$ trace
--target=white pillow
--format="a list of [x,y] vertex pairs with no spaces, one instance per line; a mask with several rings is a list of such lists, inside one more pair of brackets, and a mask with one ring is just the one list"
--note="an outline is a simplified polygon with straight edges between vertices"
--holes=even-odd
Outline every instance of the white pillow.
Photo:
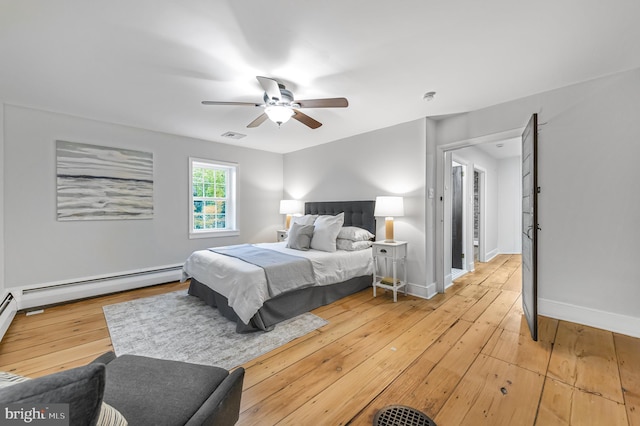
[[297,223],[301,225],[314,225],[315,220],[317,219],[318,215],[314,215],[308,214],[309,215],[300,216],[296,216],[292,217],[291,222],[291,226],[295,223]]
[[341,250],[352,251],[364,250],[372,246],[372,241],[354,241],[346,239],[337,238],[336,243],[337,249]]
[[317,250],[329,252],[335,252],[337,248],[336,245],[336,238],[344,222],[344,214],[343,212],[336,215],[322,215],[317,218],[314,223],[315,227],[313,237],[311,241],[311,248]]
[[365,229],[353,226],[346,226],[342,227],[337,237],[338,239],[342,239],[354,241],[366,241],[370,240],[376,236]]

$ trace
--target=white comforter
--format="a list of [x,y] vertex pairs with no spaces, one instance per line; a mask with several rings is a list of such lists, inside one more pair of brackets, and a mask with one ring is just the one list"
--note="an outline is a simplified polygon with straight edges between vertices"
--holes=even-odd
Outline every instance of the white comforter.
[[[192,277],[226,297],[239,318],[246,324],[269,298],[269,294],[264,270],[258,266],[248,263],[236,258],[215,253],[208,250],[199,250],[190,255],[183,268],[183,282]],[[338,283],[359,276],[373,274],[373,266],[371,249],[356,251],[349,251],[339,250],[333,253],[314,250],[302,251],[286,248],[286,242],[254,244],[255,246],[278,251],[284,253],[309,259],[312,263],[316,281],[316,285],[326,285]]]

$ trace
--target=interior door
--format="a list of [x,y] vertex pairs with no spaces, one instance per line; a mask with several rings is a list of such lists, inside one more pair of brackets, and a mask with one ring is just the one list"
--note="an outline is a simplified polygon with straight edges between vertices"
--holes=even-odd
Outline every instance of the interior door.
[[537,231],[539,231],[537,213],[537,195],[539,191],[537,179],[537,145],[538,141],[537,124],[537,114],[533,114],[522,135],[522,258],[522,299],[523,309],[533,341],[537,341],[538,336],[537,307]]
[[463,250],[463,180],[462,166],[452,166],[452,241],[451,245],[452,249],[452,268],[463,269],[463,258],[462,256]]

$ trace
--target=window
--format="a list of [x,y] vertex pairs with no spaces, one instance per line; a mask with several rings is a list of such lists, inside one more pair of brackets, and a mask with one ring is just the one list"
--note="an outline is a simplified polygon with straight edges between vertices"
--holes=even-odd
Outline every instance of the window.
[[190,186],[191,190],[190,203],[190,238],[239,235],[236,219],[236,182],[237,164],[190,158]]

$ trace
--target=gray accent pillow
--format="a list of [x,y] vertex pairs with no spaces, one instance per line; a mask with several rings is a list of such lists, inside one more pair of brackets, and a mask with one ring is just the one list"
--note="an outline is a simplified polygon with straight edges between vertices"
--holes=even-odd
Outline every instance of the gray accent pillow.
[[291,227],[289,231],[286,247],[298,250],[302,250],[305,251],[309,250],[315,227],[312,225],[302,225],[295,222]]
[[[100,412],[96,426],[128,426],[128,423],[124,417],[113,407],[102,401]],[[0,372],[0,389],[8,387],[18,383],[21,383],[32,379],[26,377],[7,372]],[[56,401],[49,401],[49,403],[56,403]]]
[[15,403],[64,403],[69,404],[69,425],[95,425],[99,416],[105,384],[105,366],[101,364],[91,364],[86,366],[72,369],[34,379],[16,383],[8,387],[0,389],[0,403],[4,404]]

